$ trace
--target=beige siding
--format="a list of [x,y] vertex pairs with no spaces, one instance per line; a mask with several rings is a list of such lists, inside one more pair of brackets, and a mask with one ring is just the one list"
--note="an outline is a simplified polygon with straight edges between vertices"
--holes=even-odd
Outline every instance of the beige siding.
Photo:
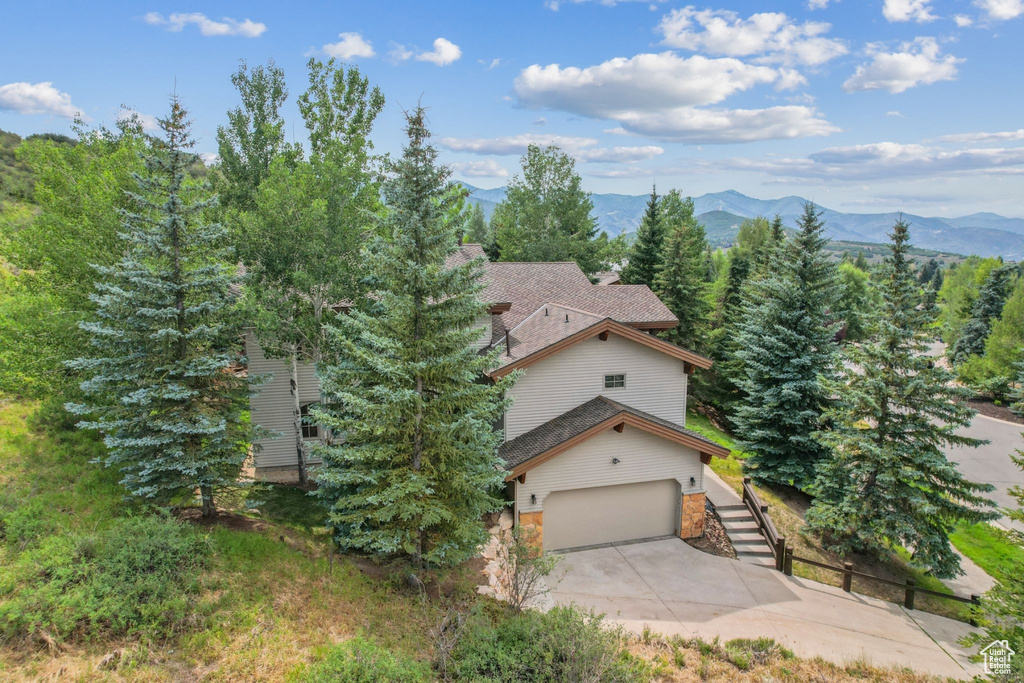
[[[605,342],[596,337],[586,340],[527,367],[524,374],[510,391],[513,403],[506,417],[506,439],[510,440],[602,394],[627,405],[681,425],[685,425],[687,378],[682,361],[612,333]],[[604,374],[626,374],[625,388],[604,389]]]
[[[290,391],[290,371],[288,359],[268,359],[253,334],[249,332],[246,336],[246,347],[249,363],[249,372],[253,375],[267,375],[272,378],[260,386],[258,394],[250,400],[251,421],[279,435],[259,440],[255,461],[256,468],[297,465],[293,432],[293,412]],[[320,399],[319,385],[313,364],[299,364],[299,395],[302,403],[314,402]],[[310,462],[315,463],[320,461],[311,457]]]
[[[627,425],[621,433],[609,429],[528,471],[524,483],[516,483],[516,497],[517,509],[519,513],[543,510],[545,497],[553,491],[672,479],[680,483],[683,494],[703,491],[703,468],[697,451]],[[531,495],[536,495],[536,503],[531,503]],[[689,477],[694,477],[695,483],[691,486]],[[617,464],[612,462],[613,457],[620,460]]]
[[490,313],[486,313],[479,318],[478,317],[477,325],[482,328],[480,336],[473,346],[478,350],[484,348],[490,344],[492,333],[492,316]]

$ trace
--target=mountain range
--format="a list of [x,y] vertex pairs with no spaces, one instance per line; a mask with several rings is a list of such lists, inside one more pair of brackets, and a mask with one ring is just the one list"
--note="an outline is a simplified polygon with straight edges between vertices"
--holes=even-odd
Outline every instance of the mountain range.
[[[954,218],[928,217],[905,213],[902,217],[910,223],[912,240],[916,247],[949,253],[1000,256],[1010,260],[1024,260],[1024,219],[1005,217],[988,211]],[[761,216],[770,218],[780,214],[787,227],[794,228],[807,200],[796,195],[772,200],[756,199],[732,190],[706,194],[693,198],[698,219],[705,225],[710,243],[716,246],[727,246],[731,244],[743,219]],[[888,235],[899,216],[897,212],[867,214],[838,212],[819,205],[829,238],[836,241],[883,243],[888,241]],[[613,236],[635,232],[640,223],[649,195],[595,194],[591,197],[599,227]],[[469,200],[479,204],[488,218],[496,205],[505,198],[505,188],[482,189],[466,184],[470,193]]]

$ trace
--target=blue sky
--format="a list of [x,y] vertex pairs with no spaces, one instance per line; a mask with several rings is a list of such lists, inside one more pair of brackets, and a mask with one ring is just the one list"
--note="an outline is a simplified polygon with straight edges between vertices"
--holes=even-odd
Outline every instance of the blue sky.
[[403,110],[421,102],[427,106],[435,141],[458,178],[485,188],[506,184],[528,142],[558,144],[576,157],[586,188],[594,192],[645,193],[653,182],[694,195],[731,188],[764,199],[797,193],[837,210],[860,212],[902,210],[929,215],[961,215],[985,210],[1024,218],[1024,0],[822,0],[698,3],[652,0],[518,0],[506,2],[347,2],[315,3],[46,2],[7,4],[0,32],[0,128],[24,134],[47,131],[68,132],[75,111],[94,124],[112,124],[122,104],[145,116],[162,115],[174,87],[192,113],[200,152],[216,152],[215,130],[238,100],[229,80],[240,58],[255,66],[272,57],[285,71],[291,94],[284,114],[298,141],[304,130],[293,101],[306,85],[305,64],[310,55],[355,63],[384,93],[388,102],[373,135],[379,151],[399,151]]

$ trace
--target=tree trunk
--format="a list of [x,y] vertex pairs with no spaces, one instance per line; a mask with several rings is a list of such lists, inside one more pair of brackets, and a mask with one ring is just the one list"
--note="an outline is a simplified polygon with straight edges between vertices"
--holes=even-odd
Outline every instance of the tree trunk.
[[202,518],[212,518],[216,516],[216,508],[214,504],[213,493],[212,486],[205,485],[200,487],[201,498],[202,502]]
[[302,434],[302,427],[301,404],[299,392],[298,369],[298,351],[293,346],[291,357],[291,369],[290,386],[293,402],[293,423],[296,443],[297,459],[298,482],[300,486],[307,486],[307,479],[305,445]]

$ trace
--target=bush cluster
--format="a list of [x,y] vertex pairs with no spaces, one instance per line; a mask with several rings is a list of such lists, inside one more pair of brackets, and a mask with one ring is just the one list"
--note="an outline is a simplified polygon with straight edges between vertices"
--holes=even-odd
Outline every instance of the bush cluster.
[[321,660],[302,671],[296,678],[302,683],[334,683],[342,680],[348,683],[425,683],[435,680],[429,665],[415,660],[403,654],[389,651],[360,635],[332,647]]
[[50,534],[32,538],[31,533],[41,531],[14,519],[4,519],[7,538],[2,551],[5,562],[0,562],[0,635],[5,639],[26,638],[52,642],[124,635],[153,639],[168,638],[197,620],[199,578],[209,552],[205,536],[165,515],[127,517],[96,533]]
[[513,615],[502,614],[491,617],[483,613],[476,613],[469,620],[453,655],[454,679],[464,681],[551,683],[566,681],[592,681],[596,683],[639,682],[653,679],[649,664],[626,651],[627,637],[623,630],[605,625],[601,615],[572,606],[559,606],[547,612],[528,611]]

